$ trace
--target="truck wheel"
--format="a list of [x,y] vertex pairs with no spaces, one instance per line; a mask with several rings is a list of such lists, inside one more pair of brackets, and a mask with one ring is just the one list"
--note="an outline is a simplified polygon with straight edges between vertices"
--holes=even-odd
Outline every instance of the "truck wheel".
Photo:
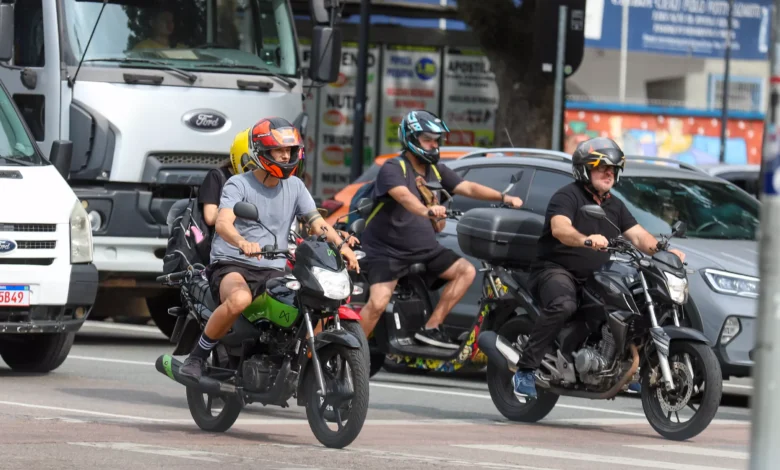
[[171,337],[176,323],[177,318],[168,313],[168,309],[175,306],[181,306],[180,294],[178,290],[171,290],[171,292],[165,292],[157,296],[147,298],[146,301],[150,316],[155,323],[159,330],[169,338]]
[[14,371],[23,372],[45,373],[57,369],[65,360],[73,344],[76,332],[67,333],[18,335],[8,335],[0,336],[0,356]]

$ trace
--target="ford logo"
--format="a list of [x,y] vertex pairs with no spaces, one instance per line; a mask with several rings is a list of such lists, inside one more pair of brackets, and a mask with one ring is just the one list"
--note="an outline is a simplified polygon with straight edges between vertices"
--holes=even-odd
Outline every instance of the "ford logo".
[[195,130],[205,132],[218,130],[225,126],[227,119],[224,115],[212,110],[197,110],[186,113],[183,117],[184,124]]
[[5,253],[11,252],[17,248],[17,243],[11,240],[0,240],[0,254]]

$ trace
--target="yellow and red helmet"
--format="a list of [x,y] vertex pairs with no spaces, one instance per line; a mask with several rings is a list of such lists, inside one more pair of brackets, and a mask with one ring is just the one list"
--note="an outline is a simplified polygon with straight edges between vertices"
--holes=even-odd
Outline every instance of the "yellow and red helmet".
[[[249,160],[265,171],[271,176],[281,179],[286,179],[295,174],[304,157],[304,144],[299,132],[289,121],[279,117],[271,117],[259,121],[249,129]],[[277,162],[271,155],[271,149],[290,148],[290,160],[286,163]]]

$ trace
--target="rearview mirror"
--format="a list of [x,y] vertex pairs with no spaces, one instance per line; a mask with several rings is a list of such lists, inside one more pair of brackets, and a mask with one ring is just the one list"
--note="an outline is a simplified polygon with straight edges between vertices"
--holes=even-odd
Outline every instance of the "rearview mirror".
[[687,230],[687,226],[685,222],[681,221],[678,220],[672,227],[672,236],[675,237],[683,237],[685,234]]
[[309,77],[312,81],[317,82],[332,83],[338,81],[340,64],[342,44],[341,30],[333,27],[317,25],[313,29],[310,62],[309,73]]
[[244,202],[243,201],[235,204],[233,211],[236,216],[237,217],[254,221],[259,221],[259,216],[258,211],[256,206],[250,203]]
[[602,220],[606,218],[606,214],[602,207],[596,204],[591,204],[583,206],[580,210],[586,215],[591,218],[598,220]]
[[369,198],[361,198],[358,202],[357,209],[358,213],[364,218],[368,216],[373,207],[373,201]]
[[364,230],[365,228],[366,223],[364,218],[361,218],[352,223],[350,229],[353,233],[359,236]]
[[0,61],[5,62],[11,60],[13,56],[14,36],[14,5],[10,4],[0,4]]
[[68,180],[71,167],[73,142],[65,140],[57,140],[52,143],[49,158],[50,163],[57,169],[64,179]]

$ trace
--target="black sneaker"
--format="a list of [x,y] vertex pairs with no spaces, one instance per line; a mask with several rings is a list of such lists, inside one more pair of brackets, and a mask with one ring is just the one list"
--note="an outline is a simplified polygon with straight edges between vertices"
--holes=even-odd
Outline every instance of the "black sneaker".
[[195,381],[199,381],[202,375],[206,368],[205,360],[199,356],[189,355],[182,365],[179,370],[180,375],[194,379]]
[[426,344],[437,347],[456,350],[459,349],[459,345],[453,343],[440,327],[430,329],[424,328],[415,333],[415,339]]

